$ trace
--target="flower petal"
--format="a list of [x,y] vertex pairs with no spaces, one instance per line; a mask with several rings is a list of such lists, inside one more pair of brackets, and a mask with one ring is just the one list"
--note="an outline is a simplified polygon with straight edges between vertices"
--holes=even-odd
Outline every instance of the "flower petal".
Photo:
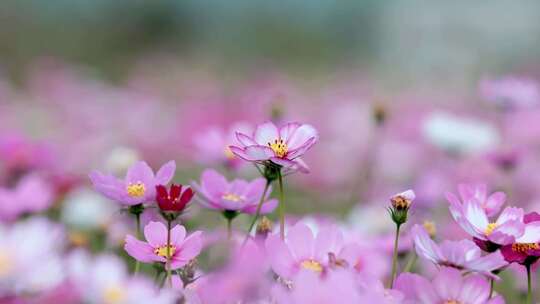
[[144,234],[146,239],[150,245],[154,247],[159,247],[167,244],[167,228],[163,223],[159,222],[151,221],[144,228]]
[[277,128],[274,123],[270,122],[266,122],[266,123],[261,124],[256,127],[253,138],[258,144],[264,146],[268,145],[268,143],[271,143],[280,138],[279,136],[279,132]]
[[155,183],[158,184],[165,185],[169,183],[173,177],[176,169],[176,164],[174,160],[171,160],[165,164],[160,168],[156,174],[155,179]]
[[318,134],[315,128],[308,124],[303,124],[296,129],[289,137],[286,142],[289,150],[293,150],[298,148],[305,144],[309,140],[312,138],[315,138],[315,143],[318,139]]
[[154,248],[149,244],[145,242],[138,240],[134,237],[130,235],[126,235],[125,244],[124,248],[128,254],[137,260],[145,263],[149,263],[155,261]]

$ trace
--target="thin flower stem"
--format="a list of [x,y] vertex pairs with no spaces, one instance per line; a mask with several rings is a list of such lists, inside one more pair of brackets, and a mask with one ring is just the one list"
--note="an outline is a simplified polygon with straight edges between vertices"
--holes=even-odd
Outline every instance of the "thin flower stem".
[[284,204],[285,204],[284,200],[283,179],[281,171],[281,170],[279,170],[278,173],[278,178],[280,194],[279,207],[278,211],[279,215],[280,225],[280,236],[281,240],[285,240],[285,208]]
[[403,268],[403,272],[410,272],[410,271],[416,262],[418,257],[415,251],[413,251],[412,250],[411,255],[404,269]]
[[[141,240],[142,237],[141,232],[141,223],[140,218],[141,214],[140,213],[136,213],[135,215],[136,221],[136,235],[138,240]],[[137,274],[139,273],[140,269],[140,263],[137,259],[135,262],[135,266],[134,273]]]
[[245,244],[249,238],[251,231],[253,228],[257,220],[260,215],[261,208],[269,188],[271,181],[267,180],[262,194],[258,204],[257,207],[256,212],[250,225],[247,231],[247,234],[243,244]]
[[533,302],[532,295],[531,276],[531,264],[529,263],[526,264],[527,274],[527,284],[528,288],[527,295],[527,304],[532,304]]
[[491,299],[493,295],[494,287],[494,279],[492,278],[490,278],[490,290],[488,299]]
[[171,222],[173,221],[168,220],[167,223],[168,228],[167,231],[167,246],[166,250],[167,256],[166,264],[167,274],[167,279],[169,283],[171,288],[172,288],[172,284],[171,267],[171,251],[170,253],[171,246],[171,242],[170,244],[171,238]]
[[231,240],[232,234],[232,219],[227,219],[227,236],[228,240]]
[[398,248],[398,242],[399,238],[400,226],[398,223],[396,226],[396,231],[395,238],[393,255],[392,264],[392,268],[390,284],[390,289],[393,288],[393,284],[397,273],[397,268]]

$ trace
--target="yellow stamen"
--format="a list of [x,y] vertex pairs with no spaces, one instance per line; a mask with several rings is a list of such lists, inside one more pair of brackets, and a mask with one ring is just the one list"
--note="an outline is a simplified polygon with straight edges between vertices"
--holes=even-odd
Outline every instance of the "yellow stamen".
[[238,195],[233,193],[226,193],[222,195],[222,197],[223,199],[235,202],[240,202],[244,200],[244,197]]
[[461,302],[456,300],[447,300],[447,301],[443,303],[445,304],[461,304]]
[[281,158],[285,156],[287,154],[288,150],[287,144],[285,143],[284,143],[283,139],[276,139],[273,143],[269,142],[268,141],[268,146],[272,149],[276,156]]
[[319,262],[309,259],[311,260],[304,260],[301,264],[301,266],[305,269],[310,270],[316,272],[322,272],[323,268],[321,264]]
[[427,220],[423,222],[423,226],[428,234],[429,236],[433,238],[436,234],[436,226],[434,222],[432,221],[427,221]]
[[[167,245],[165,245],[154,249],[154,254],[167,258]],[[170,251],[170,256],[173,256],[176,250],[176,248],[174,245],[170,245],[169,247]]]
[[125,301],[126,297],[126,293],[123,289],[118,286],[110,286],[105,289],[103,296],[104,303],[108,304],[112,304],[121,303]]
[[493,230],[497,228],[498,226],[498,224],[496,223],[489,223],[487,226],[486,231],[485,229],[485,233],[488,237],[493,231]]
[[398,210],[408,210],[412,202],[408,199],[403,196],[399,195],[392,198],[391,199],[391,203],[394,208]]
[[11,271],[13,267],[13,264],[8,255],[5,253],[0,252],[0,278],[6,276],[7,274],[8,276]]
[[234,159],[235,157],[234,153],[231,150],[227,145],[224,149],[224,153],[226,158],[229,159]]
[[129,185],[127,187],[127,192],[129,196],[134,197],[142,197],[145,193],[146,189],[144,184],[141,182],[138,182],[134,183],[129,183]]
[[540,245],[537,243],[516,243],[512,244],[512,251],[520,253],[527,253],[528,250],[536,250],[540,249]]

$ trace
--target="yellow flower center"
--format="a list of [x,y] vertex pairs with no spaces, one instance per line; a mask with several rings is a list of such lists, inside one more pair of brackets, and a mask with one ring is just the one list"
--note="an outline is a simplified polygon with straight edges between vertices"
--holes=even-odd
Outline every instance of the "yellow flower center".
[[443,303],[445,304],[461,304],[461,302],[456,300],[447,300],[447,301]]
[[276,139],[273,143],[269,142],[268,141],[268,146],[272,149],[276,156],[280,157],[280,158],[284,157],[287,153],[288,152],[288,148],[286,143],[284,143],[283,139]]
[[493,230],[497,228],[498,226],[498,224],[496,223],[489,223],[487,226],[486,231],[485,229],[485,233],[488,237],[493,231]]
[[13,267],[12,261],[11,260],[7,254],[5,253],[0,252],[0,277],[3,277],[9,274]]
[[141,182],[138,182],[134,183],[129,183],[129,185],[127,187],[127,192],[129,196],[134,197],[142,197],[145,193],[146,189],[144,184]]
[[516,243],[512,244],[512,251],[520,253],[527,253],[528,250],[536,250],[540,249],[540,245],[537,243]]
[[432,221],[427,221],[427,220],[423,222],[423,226],[430,237],[434,237],[436,234],[436,226],[434,222]]
[[302,268],[316,272],[322,272],[323,268],[321,264],[319,262],[309,259],[311,260],[304,260],[301,264]]
[[235,157],[234,153],[231,150],[227,145],[224,149],[224,153],[226,158],[229,159],[234,159]]
[[391,199],[391,203],[394,208],[398,210],[408,210],[412,202],[408,199],[403,196],[399,195],[392,198]]
[[244,200],[244,198],[243,197],[233,193],[226,193],[222,195],[222,197],[223,199],[235,202],[240,202]]
[[[162,257],[167,257],[167,245],[165,245],[154,249],[154,254],[158,255]],[[173,256],[176,250],[176,248],[174,245],[170,245],[169,248],[170,252],[170,256]]]
[[123,289],[118,286],[110,286],[105,289],[103,296],[104,303],[109,304],[115,304],[124,302],[126,298],[126,293]]

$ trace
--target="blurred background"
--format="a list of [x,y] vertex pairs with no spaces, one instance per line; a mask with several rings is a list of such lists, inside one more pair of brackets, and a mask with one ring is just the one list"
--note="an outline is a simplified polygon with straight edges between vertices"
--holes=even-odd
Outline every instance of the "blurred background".
[[[450,220],[444,193],[456,191],[458,182],[486,183],[491,191],[502,190],[508,193],[508,203],[532,211],[540,208],[540,94],[537,83],[540,72],[540,2],[476,1],[304,1],[86,0],[3,0],[0,6],[0,186],[13,192],[27,175],[38,176],[52,194],[38,209],[16,210],[0,206],[0,219],[8,223],[33,213],[43,213],[67,226],[70,246],[90,247],[95,252],[109,247],[120,252],[124,237],[134,223],[118,222],[118,206],[101,198],[90,187],[87,175],[94,168],[120,176],[138,159],[147,160],[156,171],[166,160],[175,159],[178,167],[175,181],[186,184],[198,179],[202,169],[212,167],[229,176],[256,177],[257,171],[226,153],[236,130],[252,131],[255,125],[269,119],[279,123],[296,120],[312,124],[320,131],[320,141],[306,156],[311,174],[297,174],[287,179],[287,198],[291,220],[309,213],[316,220],[332,218],[365,237],[390,233],[390,220],[383,222],[388,196],[411,187],[417,192],[413,222],[436,221],[441,238],[459,239],[466,235]],[[218,215],[193,207],[188,225],[209,228],[223,225]],[[248,217],[237,220],[239,230],[247,225]],[[511,286],[499,290],[514,297]]]

